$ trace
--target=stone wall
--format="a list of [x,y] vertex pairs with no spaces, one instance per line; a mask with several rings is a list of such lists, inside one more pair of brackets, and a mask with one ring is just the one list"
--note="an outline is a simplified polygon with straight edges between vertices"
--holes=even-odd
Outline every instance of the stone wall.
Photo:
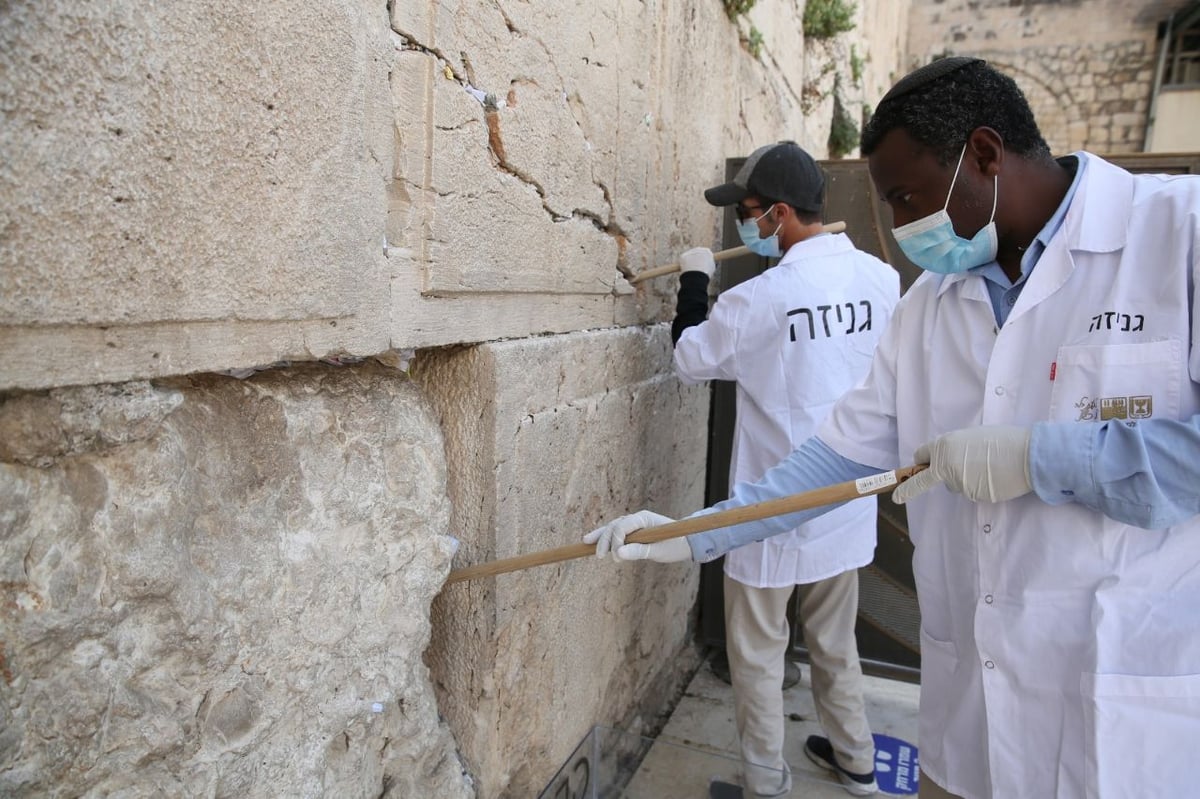
[[[464,540],[463,561],[474,563],[576,543],[579,535],[618,513],[648,507],[675,518],[703,507],[708,391],[684,386],[669,374],[670,339],[664,326],[554,336],[432,353],[413,368],[441,414],[451,465],[452,528]],[[697,662],[690,643],[698,567],[640,564],[632,568],[590,558],[448,587],[434,603],[435,634],[428,657],[441,707],[479,784],[480,796],[533,797],[550,779],[593,723],[607,724],[638,733],[653,732],[657,717],[671,706]]]
[[441,723],[421,653],[430,637],[429,605],[451,561],[442,441],[428,405],[412,382],[390,369],[308,366],[260,374],[244,382],[212,375],[12,396],[0,405],[0,502],[3,671],[0,693],[0,792],[5,796],[179,796],[264,797],[471,796],[448,729]]
[[[732,21],[721,2],[498,3],[464,0],[389,3],[207,0],[170,7],[120,0],[95,5],[21,0],[0,5],[0,240],[0,591],[0,794],[20,796],[530,796],[593,722],[649,731],[696,660],[692,636],[695,569],[577,562],[442,590],[451,534],[462,541],[459,565],[569,543],[598,522],[642,506],[681,515],[702,504],[707,394],[670,378],[669,319],[675,283],[667,277],[634,290],[624,278],[717,238],[721,214],[702,203],[701,190],[723,179],[725,159],[788,137],[823,155],[839,79],[845,103],[872,103],[892,79],[906,3],[862,0],[857,31],[821,45],[804,39],[799,1],[765,0]],[[751,29],[763,34],[762,53],[749,52]],[[850,53],[865,60],[852,80]]]
[[1161,0],[1037,0],[1015,4],[1006,0],[914,0],[909,28],[908,67],[913,68],[942,55],[977,55],[1014,78],[1028,97],[1045,139],[1056,155],[1084,149],[1101,154],[1142,152],[1155,69],[1157,23],[1169,13]]

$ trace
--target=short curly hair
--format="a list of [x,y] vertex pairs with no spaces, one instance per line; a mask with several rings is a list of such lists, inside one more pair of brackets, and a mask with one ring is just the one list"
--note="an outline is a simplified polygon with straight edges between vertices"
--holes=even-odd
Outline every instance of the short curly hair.
[[954,57],[935,61],[905,76],[883,97],[862,133],[860,148],[863,156],[869,156],[893,129],[902,128],[916,141],[934,151],[942,164],[954,163],[971,132],[981,126],[990,127],[1000,134],[1008,151],[1036,160],[1049,159],[1051,154],[1025,97],[1013,79],[1001,73],[979,58]]

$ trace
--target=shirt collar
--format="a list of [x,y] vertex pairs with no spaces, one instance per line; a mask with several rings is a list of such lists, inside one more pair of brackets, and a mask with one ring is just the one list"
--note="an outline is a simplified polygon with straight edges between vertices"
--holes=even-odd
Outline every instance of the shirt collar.
[[948,276],[939,288],[939,296],[954,283],[976,275],[1003,288],[1007,288],[1019,285],[1027,280],[1041,255],[1053,237],[1061,228],[1081,183],[1089,160],[1086,153],[1078,153],[1056,159],[1061,166],[1073,174],[1072,181],[1062,201],[1031,243],[1022,258],[1022,275],[1013,283],[996,260],[960,273]]

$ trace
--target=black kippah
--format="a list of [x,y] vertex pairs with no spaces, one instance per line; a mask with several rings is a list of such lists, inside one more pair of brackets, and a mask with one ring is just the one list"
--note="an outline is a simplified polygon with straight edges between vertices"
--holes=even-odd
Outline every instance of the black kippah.
[[969,65],[986,63],[983,59],[961,56],[957,56],[939,59],[915,70],[906,75],[891,88],[880,101],[880,105],[909,93],[949,74]]

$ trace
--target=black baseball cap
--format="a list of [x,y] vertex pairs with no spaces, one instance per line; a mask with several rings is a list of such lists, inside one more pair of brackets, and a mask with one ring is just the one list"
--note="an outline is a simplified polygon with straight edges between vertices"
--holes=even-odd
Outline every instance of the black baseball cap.
[[824,183],[823,172],[811,156],[794,141],[782,141],[758,148],[749,156],[732,181],[706,190],[703,195],[711,205],[721,207],[734,205],[751,195],[785,203],[802,212],[816,213],[822,211]]

